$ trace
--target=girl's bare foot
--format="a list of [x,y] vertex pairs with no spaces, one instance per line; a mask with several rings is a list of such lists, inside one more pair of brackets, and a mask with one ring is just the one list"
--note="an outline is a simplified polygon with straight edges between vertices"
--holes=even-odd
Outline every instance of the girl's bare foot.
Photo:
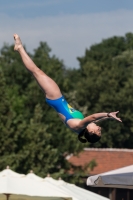
[[14,34],[15,45],[14,48],[15,51],[20,51],[18,50],[22,47],[22,43],[19,36],[16,34]]

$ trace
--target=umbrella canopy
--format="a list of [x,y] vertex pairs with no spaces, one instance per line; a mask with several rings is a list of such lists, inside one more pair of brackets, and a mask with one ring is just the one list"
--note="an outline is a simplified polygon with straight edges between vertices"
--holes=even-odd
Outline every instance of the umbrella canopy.
[[95,193],[89,191],[85,189],[83,189],[73,184],[70,184],[62,180],[54,180],[54,179],[50,177],[46,177],[45,179],[44,177],[45,182],[49,182],[54,185],[57,185],[58,187],[59,188],[71,196],[78,199],[79,200],[109,200],[109,199]]
[[[34,196],[20,195],[11,195],[9,196],[10,200],[68,200],[68,198],[62,197],[64,198],[58,197],[38,197]],[[5,195],[0,195],[0,200],[5,200]],[[69,199],[71,199],[70,197]]]
[[53,199],[57,199],[58,196],[58,199],[71,199],[71,197],[67,195],[67,194],[57,188],[53,187],[52,190],[49,186],[49,184],[45,183],[46,184],[42,185],[41,181],[36,181],[29,178],[25,175],[16,173],[9,169],[7,169],[0,172],[0,193],[2,194],[6,194],[7,198],[11,195],[8,194],[23,195],[25,195],[33,197],[43,197],[44,200],[45,198],[49,200]]
[[133,165],[132,165],[125,167],[114,170],[108,172],[93,176],[90,176],[87,180],[87,185],[97,187],[103,187],[120,188],[124,188],[133,189]]
[[79,200],[73,196],[69,194],[65,191],[58,187],[58,185],[54,184],[49,183],[51,182],[45,181],[45,179],[40,177],[36,175],[32,172],[32,173],[27,174],[26,177],[27,180],[31,180],[32,182],[36,182],[40,183],[41,186],[44,190],[44,188],[48,188],[48,191],[49,189],[52,194],[54,190],[55,191],[61,195],[61,194],[67,197],[72,197],[73,200]]
[[[56,180],[50,177],[42,178],[34,174],[33,172],[26,175],[22,174],[19,174],[9,169],[7,169],[0,172],[0,194],[5,194],[6,194],[7,198],[7,200],[10,198],[10,200],[15,199],[31,200],[32,199],[41,200],[43,197],[43,200],[47,199],[48,200],[91,200],[108,200],[110,199],[101,196],[94,193],[81,188],[73,184],[70,184],[62,180]],[[3,200],[3,196],[1,195],[0,196],[0,200]]]

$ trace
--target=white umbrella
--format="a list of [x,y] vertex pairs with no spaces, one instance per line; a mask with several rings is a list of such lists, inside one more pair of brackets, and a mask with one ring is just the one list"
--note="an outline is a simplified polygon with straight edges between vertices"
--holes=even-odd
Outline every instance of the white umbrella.
[[110,171],[109,172],[103,173],[93,176],[88,177],[87,181],[87,185],[97,187],[102,187],[119,188],[124,188],[133,189],[133,165],[131,165],[126,167],[125,167]]
[[[41,186],[40,187],[44,189],[47,188],[49,188],[46,190],[50,190],[52,195],[53,191],[55,191],[61,195],[61,194],[65,196],[63,197],[72,197],[73,200],[79,200],[79,199],[72,196],[73,195],[67,194],[69,193],[65,191],[60,188],[55,184],[51,184],[50,182],[46,181],[45,180],[45,179],[40,177],[36,175],[32,172],[32,173],[27,174],[26,177],[27,180],[31,180],[32,182],[36,182],[40,183]],[[56,195],[55,193],[54,196]]]
[[70,184],[62,180],[54,180],[54,179],[50,177],[46,177],[45,179],[44,177],[45,182],[50,182],[51,184],[56,185],[62,190],[74,198],[78,198],[78,200],[109,200],[109,199],[95,193],[89,191],[85,189],[83,189],[73,184]]
[[21,177],[25,177],[25,175],[24,174],[20,174],[13,171],[9,169],[9,166],[6,166],[8,167],[4,170],[0,172],[0,178],[5,176],[6,177],[10,177],[8,176],[13,177],[20,178]]
[[7,198],[8,199],[11,194],[20,195],[25,195],[33,197],[37,196],[38,197],[43,197],[44,200],[47,199],[49,200],[54,199],[71,199],[68,195],[60,191],[55,188],[52,188],[52,191],[48,184],[46,184],[43,186],[41,182],[32,180],[26,176],[25,175],[16,173],[9,169],[7,169],[0,172],[0,193],[2,194],[6,194]]

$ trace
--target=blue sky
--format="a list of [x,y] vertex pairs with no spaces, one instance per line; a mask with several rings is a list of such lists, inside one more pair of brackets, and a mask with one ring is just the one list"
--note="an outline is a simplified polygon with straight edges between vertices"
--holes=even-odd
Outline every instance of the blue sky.
[[10,0],[1,1],[0,12],[0,25],[1,29],[0,34],[0,47],[2,47],[5,42],[13,45],[13,33],[18,33],[20,36],[28,51],[31,52],[38,47],[40,41],[46,41],[52,50],[52,54],[55,54],[59,59],[63,60],[65,65],[69,67],[80,67],[76,57],[80,57],[84,55],[85,49],[90,47],[93,44],[101,42],[104,39],[114,36],[124,36],[128,32],[133,32],[133,0],[65,0],[26,0],[20,1],[16,0],[8,1]]
[[8,0],[4,0],[1,4],[0,11],[1,13],[5,13],[10,16],[13,17],[22,17],[26,18],[42,16],[51,16],[63,14],[85,14],[90,13],[109,12],[114,10],[123,9],[127,9],[132,10],[133,6],[133,1],[131,0],[82,0],[32,0],[25,0],[21,1],[15,0],[10,1]]

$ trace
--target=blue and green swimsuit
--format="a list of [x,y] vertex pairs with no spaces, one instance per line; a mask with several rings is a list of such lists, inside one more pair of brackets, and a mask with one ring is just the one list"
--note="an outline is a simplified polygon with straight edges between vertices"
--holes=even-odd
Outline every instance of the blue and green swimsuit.
[[57,113],[61,114],[65,116],[65,123],[67,126],[67,121],[70,119],[83,119],[84,117],[82,113],[80,111],[76,110],[68,104],[68,103],[65,99],[63,95],[62,97],[61,97],[57,99],[53,100],[46,98],[46,100],[47,104],[54,108],[57,112]]

